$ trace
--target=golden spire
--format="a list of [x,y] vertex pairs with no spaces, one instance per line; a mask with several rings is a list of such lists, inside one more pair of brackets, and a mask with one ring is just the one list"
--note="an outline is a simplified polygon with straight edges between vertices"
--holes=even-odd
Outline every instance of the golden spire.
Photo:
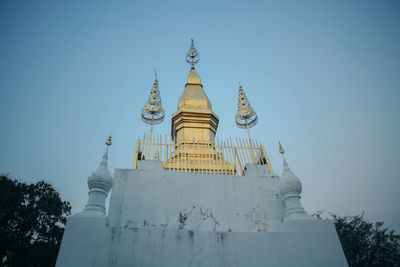
[[245,93],[239,81],[238,107],[238,110],[236,115],[235,118],[236,123],[239,128],[246,128],[248,132],[249,139],[251,139],[250,134],[249,128],[250,128],[257,124],[258,120],[257,115],[250,105],[249,101],[248,101]]
[[204,140],[208,142],[214,143],[214,139],[218,124],[219,118],[212,111],[212,105],[205,92],[201,83],[201,79],[194,68],[194,64],[198,63],[199,59],[199,55],[194,45],[193,39],[192,38],[190,47],[186,55],[186,62],[192,65],[192,67],[187,78],[187,80],[184,91],[178,101],[178,109],[172,116],[172,127],[171,131],[174,142],[179,143],[183,142],[183,140]]
[[191,39],[191,45],[186,55],[186,62],[192,65],[191,70],[187,79],[187,84],[200,84],[201,86],[201,80],[199,76],[196,72],[194,66],[196,64],[199,62],[200,58],[199,54],[194,46],[194,41],[195,40]]
[[285,152],[285,151],[280,142],[279,143],[279,153],[283,155]]
[[151,125],[150,137],[151,135],[152,137],[153,125],[154,124],[158,124],[162,122],[164,120],[165,114],[164,110],[163,110],[161,101],[160,92],[158,88],[158,84],[156,68],[155,70],[155,78],[152,89],[151,89],[149,98],[148,99],[141,113],[142,115],[142,120],[146,123]]
[[[208,159],[218,159],[216,149],[211,147],[215,146],[215,136],[220,118],[212,111],[212,105],[203,88],[200,77],[193,66],[199,61],[199,55],[195,47],[192,38],[190,47],[186,55],[186,62],[192,66],[188,75],[184,90],[178,101],[177,111],[172,114],[171,136],[176,148],[174,153],[170,157],[171,160],[182,159],[189,159],[194,160],[194,149],[202,151],[209,156],[200,159],[198,158],[195,160],[202,162]],[[188,143],[192,144],[192,148],[189,148]],[[166,165],[173,163],[169,161]]]

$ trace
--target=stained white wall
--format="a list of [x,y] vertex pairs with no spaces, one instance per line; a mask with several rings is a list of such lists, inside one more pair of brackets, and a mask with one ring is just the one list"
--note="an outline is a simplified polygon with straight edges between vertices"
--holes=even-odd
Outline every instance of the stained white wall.
[[[281,225],[283,212],[283,203],[278,192],[279,177],[267,175],[267,165],[254,166],[255,170],[249,170],[246,176],[207,175],[165,170],[161,168],[161,163],[157,161],[139,162],[139,169],[135,170],[129,169],[116,169],[114,185],[110,203],[109,217],[111,225],[116,226],[130,225],[136,227],[156,227],[166,229],[176,229],[180,228],[190,230],[243,231],[277,231]],[[252,172],[263,176],[250,175]]]
[[61,247],[56,267],[87,266],[105,267],[110,266],[150,266],[154,267],[165,266],[202,266],[206,267],[237,266],[271,266],[275,267],[288,266],[306,267],[315,266],[348,266],[339,241],[334,226],[331,222],[310,220],[292,221],[285,225],[289,232],[222,232],[191,230],[180,230],[126,226],[118,227],[107,226],[103,218],[73,217],[69,221]]
[[142,161],[137,170],[116,168],[108,216],[88,216],[80,213],[69,219],[60,250],[56,267],[74,266],[208,266],[348,266],[333,224],[329,222],[315,220],[310,217],[302,220],[283,221],[285,208],[278,190],[279,177],[269,175],[266,166],[247,166],[246,176],[205,175],[163,170],[159,161]]

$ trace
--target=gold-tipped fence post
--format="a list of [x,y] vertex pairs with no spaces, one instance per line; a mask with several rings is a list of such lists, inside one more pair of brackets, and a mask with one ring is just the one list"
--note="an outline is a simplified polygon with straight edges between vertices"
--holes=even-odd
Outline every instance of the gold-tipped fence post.
[[264,147],[265,146],[261,145],[261,149],[264,157],[265,157],[269,170],[272,176],[274,173],[273,171],[269,160]]
[[137,139],[136,146],[135,154],[134,156],[134,160],[133,169],[137,169],[138,158],[138,154],[140,149],[140,139]]
[[230,145],[232,148],[234,152],[233,152],[235,160],[235,164],[238,172],[242,177],[243,174],[241,165],[239,155],[238,155],[236,147],[234,147],[233,143],[231,138],[228,140],[230,141]]

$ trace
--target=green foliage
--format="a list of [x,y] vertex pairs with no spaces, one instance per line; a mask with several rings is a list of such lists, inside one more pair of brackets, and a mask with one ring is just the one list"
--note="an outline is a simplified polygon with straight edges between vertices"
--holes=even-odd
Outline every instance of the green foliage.
[[53,186],[43,181],[40,181],[34,184],[27,184],[13,180],[1,174],[0,180],[0,262],[5,266],[54,266],[55,264],[65,225],[67,218],[70,214],[71,208],[70,203],[61,200],[59,193],[55,190]]
[[[369,223],[364,217],[364,211],[361,215],[351,216],[339,216],[332,213],[329,219],[333,220],[348,263],[350,267],[357,266],[363,267],[372,266],[400,266],[400,235],[396,235],[394,230],[388,230],[388,228],[383,228],[383,222]],[[318,212],[313,216],[318,219],[322,219],[322,212]]]

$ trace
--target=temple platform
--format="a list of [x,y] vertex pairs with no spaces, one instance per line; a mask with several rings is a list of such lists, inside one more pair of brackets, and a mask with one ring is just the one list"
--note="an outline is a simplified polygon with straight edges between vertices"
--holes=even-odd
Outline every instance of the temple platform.
[[278,189],[280,176],[269,174],[267,165],[247,165],[243,176],[214,175],[164,170],[159,161],[140,161],[137,169],[116,169],[108,216],[90,216],[79,214],[73,216],[69,219],[56,266],[208,266],[348,266],[334,226],[331,222],[316,220],[307,215],[293,220],[285,220],[285,206]]

